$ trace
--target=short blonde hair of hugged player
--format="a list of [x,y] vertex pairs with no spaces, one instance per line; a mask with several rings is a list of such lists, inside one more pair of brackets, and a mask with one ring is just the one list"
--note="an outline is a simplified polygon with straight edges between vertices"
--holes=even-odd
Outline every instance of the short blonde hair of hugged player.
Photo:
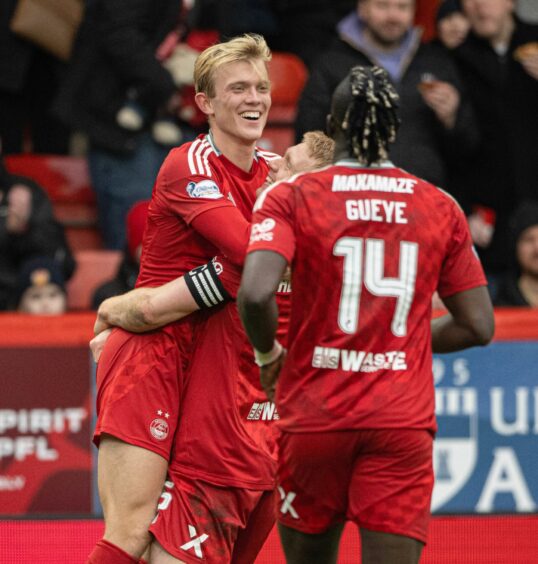
[[214,76],[217,69],[223,65],[234,62],[260,60],[266,64],[271,60],[272,54],[265,40],[261,35],[255,34],[244,34],[228,41],[216,44],[204,50],[198,57],[195,63],[194,72],[194,84],[196,93],[203,92],[210,98],[214,97]]
[[333,164],[334,150],[335,143],[334,140],[321,131],[312,131],[304,134],[301,142],[306,144],[309,157],[314,160],[318,167],[324,167]]

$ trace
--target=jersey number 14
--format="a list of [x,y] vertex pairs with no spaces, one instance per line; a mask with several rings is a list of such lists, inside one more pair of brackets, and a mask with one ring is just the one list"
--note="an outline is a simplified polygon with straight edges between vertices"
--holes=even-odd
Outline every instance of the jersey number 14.
[[397,278],[384,277],[385,247],[385,241],[377,239],[367,239],[351,237],[343,237],[337,241],[333,249],[333,255],[344,257],[343,268],[343,280],[338,315],[338,324],[343,333],[352,334],[358,332],[360,301],[363,283],[369,292],[375,296],[396,298],[397,302],[391,325],[391,332],[398,337],[404,337],[407,333],[407,320],[415,292],[418,257],[418,243],[400,241],[399,274]]

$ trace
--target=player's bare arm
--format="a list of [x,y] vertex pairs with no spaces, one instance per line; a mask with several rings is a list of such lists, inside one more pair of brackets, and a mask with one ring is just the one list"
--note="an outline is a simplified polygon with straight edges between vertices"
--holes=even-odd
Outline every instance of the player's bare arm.
[[191,294],[183,277],[179,277],[160,287],[152,288],[137,288],[123,295],[110,298],[104,301],[98,309],[97,318],[94,328],[95,335],[108,328],[114,326],[121,327],[126,330],[139,333],[155,329],[171,322],[176,321],[195,311],[199,308]]
[[255,349],[256,362],[260,367],[260,375],[261,383],[269,399],[273,402],[276,383],[285,359],[285,351],[275,339],[278,320],[278,311],[275,299],[275,293],[288,265],[286,259],[280,254],[270,251],[257,251],[247,255],[242,280],[237,299],[239,311],[247,334]]
[[431,324],[432,336],[432,347],[434,353],[445,353],[476,346],[485,346],[492,340],[494,332],[494,319],[493,308],[488,291],[484,285],[465,291],[456,293],[452,296],[442,299],[449,312],[448,314],[433,320]]
[[96,335],[109,328],[115,326],[137,333],[149,331],[163,326],[169,323],[179,320],[197,310],[210,308],[232,299],[219,278],[215,264],[211,261],[206,264],[191,270],[183,276],[175,279],[159,287],[147,288],[138,288],[123,295],[107,299],[103,302],[99,308],[94,329]]

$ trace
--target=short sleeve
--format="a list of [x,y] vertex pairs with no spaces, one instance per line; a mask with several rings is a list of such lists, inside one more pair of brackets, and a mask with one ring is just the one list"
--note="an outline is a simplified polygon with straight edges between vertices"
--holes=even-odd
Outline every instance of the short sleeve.
[[175,149],[168,155],[159,172],[154,190],[153,198],[160,208],[181,217],[188,225],[200,214],[211,209],[233,206],[223,188],[221,180],[214,171],[208,166],[197,168],[190,165],[187,153],[181,149]]
[[254,207],[249,244],[247,253],[262,250],[269,250],[280,254],[291,264],[295,251],[295,235],[294,231],[295,219],[295,188],[290,184],[284,182],[274,185],[261,194]]
[[442,266],[438,287],[438,292],[441,298],[450,296],[456,293],[471,289],[475,287],[487,285],[487,283],[480,260],[474,247],[466,219],[460,207],[454,202],[453,209],[454,222],[446,256]]

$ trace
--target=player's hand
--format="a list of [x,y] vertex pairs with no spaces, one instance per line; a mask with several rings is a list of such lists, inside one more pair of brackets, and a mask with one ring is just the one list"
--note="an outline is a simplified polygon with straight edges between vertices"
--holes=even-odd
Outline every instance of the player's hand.
[[286,349],[283,349],[281,354],[275,361],[260,368],[260,379],[261,385],[267,396],[270,401],[274,403],[274,398],[276,385],[279,375],[286,358],[287,353]]
[[97,363],[98,362],[102,352],[105,344],[113,329],[109,328],[101,332],[94,337],[90,342],[90,347],[94,361]]

